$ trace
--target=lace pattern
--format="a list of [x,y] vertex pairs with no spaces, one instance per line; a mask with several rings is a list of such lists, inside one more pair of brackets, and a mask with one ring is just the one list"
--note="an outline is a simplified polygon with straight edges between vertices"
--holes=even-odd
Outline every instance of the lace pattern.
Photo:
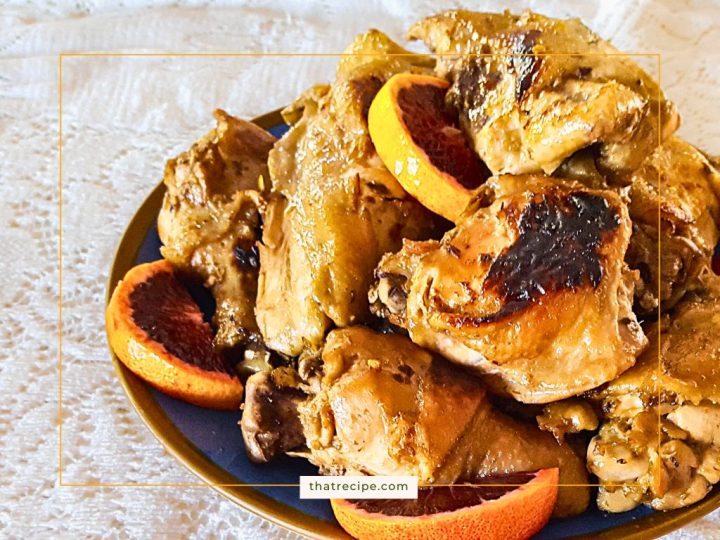
[[[142,1],[81,0],[30,4],[20,1],[0,1],[0,243],[2,247],[0,364],[0,537],[71,538],[300,538],[241,509],[209,488],[58,488],[58,222],[58,53],[99,51],[152,52],[340,52],[354,35],[374,25],[398,40],[411,22],[438,9],[431,0],[372,0],[368,2],[249,1],[237,8],[221,2],[187,1],[147,8]],[[169,58],[68,57],[63,62],[63,307],[64,483],[196,482],[196,478],[165,452],[132,409],[109,362],[104,332],[104,296],[108,269],[118,239],[138,205],[161,178],[165,159],[181,151],[212,126],[211,110],[218,106],[245,118],[282,106],[310,85],[331,78],[336,58],[221,58],[215,57]],[[711,153],[720,154],[720,125],[713,117],[720,78],[716,45],[720,39],[720,8],[710,0],[687,1],[549,2],[528,4],[551,16],[577,16],[623,51],[662,52],[662,85],[684,116],[680,135]],[[720,511],[675,532],[669,538],[711,538],[720,526]],[[527,2],[513,1],[464,2],[469,8],[498,10],[527,8]]]

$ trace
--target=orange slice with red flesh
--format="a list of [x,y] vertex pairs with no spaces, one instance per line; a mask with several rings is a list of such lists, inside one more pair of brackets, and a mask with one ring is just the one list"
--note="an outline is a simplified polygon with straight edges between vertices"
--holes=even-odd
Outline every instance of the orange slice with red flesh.
[[331,504],[337,520],[349,534],[360,540],[428,540],[442,538],[450,538],[454,540],[516,540],[527,539],[538,532],[550,519],[557,499],[559,474],[558,468],[490,477],[481,480],[484,484],[430,487],[419,488],[417,500],[400,499],[388,500],[332,500]]
[[472,193],[492,174],[476,154],[459,128],[456,117],[447,110],[445,97],[449,84],[446,80],[430,76],[407,73],[400,73],[390,78],[377,94],[370,106],[368,116],[369,133],[378,154],[386,166],[404,188],[409,193],[430,210],[455,222],[472,198]]
[[243,385],[225,359],[213,346],[213,333],[209,324],[203,320],[203,314],[187,290],[178,279],[171,264],[164,259],[132,268],[114,290],[106,311],[106,327],[110,346],[121,361],[135,374],[164,393],[202,407],[227,410],[238,409],[242,401]]

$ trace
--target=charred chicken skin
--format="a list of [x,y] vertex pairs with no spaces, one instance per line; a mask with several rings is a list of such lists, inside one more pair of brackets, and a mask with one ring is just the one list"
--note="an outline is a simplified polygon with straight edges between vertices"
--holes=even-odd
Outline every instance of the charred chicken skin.
[[641,278],[636,284],[634,310],[642,316],[657,311],[659,305],[665,310],[673,307],[685,294],[698,286],[697,276],[705,266],[720,238],[720,174],[715,164],[697,148],[677,137],[671,137],[647,156],[640,167],[627,176],[609,177],[599,173],[590,152],[580,152],[568,159],[556,173],[560,177],[581,182],[591,188],[611,189],[627,196],[629,203],[629,214],[633,224],[633,232],[625,260],[631,268],[639,271]]
[[[306,458],[325,474],[410,475],[429,485],[471,483],[483,477],[558,467],[561,481],[555,516],[583,513],[589,503],[588,470],[599,478],[598,507],[615,513],[645,504],[664,511],[700,501],[720,478],[720,279],[706,268],[720,236],[720,178],[715,161],[673,135],[681,122],[675,108],[648,74],[577,20],[558,20],[527,12],[521,15],[477,13],[459,10],[424,18],[409,30],[409,38],[423,40],[436,56],[409,53],[376,29],[357,36],[341,58],[333,83],[313,86],[282,113],[290,129],[280,140],[254,125],[216,110],[217,127],[166,165],[164,182],[167,189],[158,221],[163,256],[179,270],[203,283],[215,297],[215,347],[231,355],[242,348],[249,371],[240,425],[249,459],[263,464],[282,454]],[[392,76],[402,73],[434,75],[432,98],[444,122],[401,122],[403,130],[423,130],[421,151],[433,154],[436,131],[450,130],[477,167],[456,212],[443,212],[454,224],[436,216],[406,192],[380,158],[368,131],[368,112],[377,93]],[[455,163],[445,169],[429,158],[442,180],[455,180]],[[582,458],[571,447],[589,439],[576,434],[596,431]],[[383,154],[382,136],[374,140]]]
[[[409,37],[424,40],[433,51],[441,54],[435,71],[453,83],[446,99],[458,112],[461,124],[481,158],[495,174],[543,171],[579,181],[591,188],[630,189],[630,216],[633,222],[633,236],[626,256],[629,266],[642,272],[636,291],[636,312],[649,313],[661,302],[663,308],[671,308],[696,282],[696,276],[719,240],[718,198],[720,179],[715,167],[695,148],[672,135],[681,122],[673,104],[666,100],[656,82],[629,57],[621,54],[577,20],[558,20],[527,12],[520,15],[450,11],[424,19],[411,28]],[[659,230],[657,216],[659,206],[663,217]],[[663,245],[658,263],[658,243]]]
[[414,342],[482,374],[492,389],[527,403],[545,403],[575,395],[608,382],[633,365],[647,341],[631,309],[635,276],[623,262],[632,229],[625,204],[614,192],[589,190],[578,185],[542,177],[502,177],[490,180],[494,201],[488,206],[468,210],[459,225],[445,235],[441,241],[406,242],[401,252],[386,255],[376,270],[376,280],[369,294],[375,313],[406,329]]
[[[552,435],[494,410],[481,383],[475,377],[462,372],[414,344],[404,336],[379,334],[361,326],[331,331],[322,352],[321,374],[317,382],[306,387],[308,398],[297,405],[297,413],[303,428],[306,448],[293,453],[307,458],[324,472],[333,474],[416,475],[421,483],[438,484],[470,482],[483,476],[552,467],[560,467],[560,484],[586,484],[587,476],[583,463],[568,446],[559,444]],[[590,492],[587,487],[561,487],[555,514],[572,516],[585,510]],[[246,418],[253,410],[246,405],[241,426],[252,425]],[[295,421],[285,421],[278,429],[292,429]],[[265,435],[267,440],[280,440],[279,436]],[[256,415],[263,405],[252,404]]]
[[447,101],[459,111],[461,124],[479,155],[494,174],[551,173],[576,151],[596,144],[598,150],[597,165],[609,174],[626,174],[638,167],[642,159],[678,128],[679,118],[673,105],[664,98],[657,84],[628,56],[619,55],[616,49],[593,33],[577,19],[559,20],[528,12],[519,15],[458,11],[445,12],[422,20],[410,29],[408,37],[423,40],[433,52],[441,54],[436,72],[452,82]]

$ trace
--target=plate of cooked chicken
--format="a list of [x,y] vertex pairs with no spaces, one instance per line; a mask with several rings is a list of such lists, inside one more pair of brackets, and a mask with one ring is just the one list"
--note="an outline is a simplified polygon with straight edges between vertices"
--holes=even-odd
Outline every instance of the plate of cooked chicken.
[[[529,11],[521,14],[448,11],[423,19],[409,29],[407,39],[423,41],[428,53],[410,52],[376,29],[357,36],[340,57],[334,81],[314,85],[286,108],[248,121],[215,110],[216,127],[166,164],[164,177],[132,219],[120,243],[109,280],[106,325],[117,373],[132,403],[160,441],[194,473],[240,505],[294,531],[316,538],[566,538],[577,537],[648,538],[667,532],[720,506],[720,340],[720,278],[712,268],[720,233],[720,170],[716,159],[675,135],[681,116],[651,75],[577,20],[556,20]],[[419,483],[418,499],[300,500],[297,484],[301,474],[361,476],[415,476]]]

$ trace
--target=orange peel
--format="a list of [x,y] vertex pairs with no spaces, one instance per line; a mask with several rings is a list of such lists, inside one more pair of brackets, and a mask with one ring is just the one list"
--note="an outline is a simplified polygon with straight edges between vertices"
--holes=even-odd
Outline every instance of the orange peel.
[[[526,483],[515,487],[501,488],[500,497],[484,499],[483,494],[492,493],[492,487],[450,486],[420,488],[419,500],[379,500],[365,501],[331,500],[332,506],[336,519],[349,534],[360,540],[428,540],[440,538],[451,538],[455,540],[519,540],[528,539],[539,531],[550,519],[557,499],[559,472],[557,467],[518,475],[527,479]],[[436,490],[434,494],[423,494],[421,490]],[[475,489],[487,491],[468,492]]]
[[243,384],[219,352],[214,349],[212,328],[204,320],[200,309],[175,275],[172,265],[168,261],[160,260],[133,267],[117,285],[106,310],[106,328],[110,346],[122,363],[138,376],[164,393],[202,407],[225,410],[238,409],[242,401]]
[[368,129],[375,148],[382,161],[407,192],[432,211],[454,222],[458,219],[472,198],[474,191],[490,176],[490,172],[471,147],[457,124],[456,118],[448,112],[445,103],[445,94],[449,86],[448,81],[431,76],[408,73],[400,73],[390,78],[380,90],[371,104],[368,114]]

